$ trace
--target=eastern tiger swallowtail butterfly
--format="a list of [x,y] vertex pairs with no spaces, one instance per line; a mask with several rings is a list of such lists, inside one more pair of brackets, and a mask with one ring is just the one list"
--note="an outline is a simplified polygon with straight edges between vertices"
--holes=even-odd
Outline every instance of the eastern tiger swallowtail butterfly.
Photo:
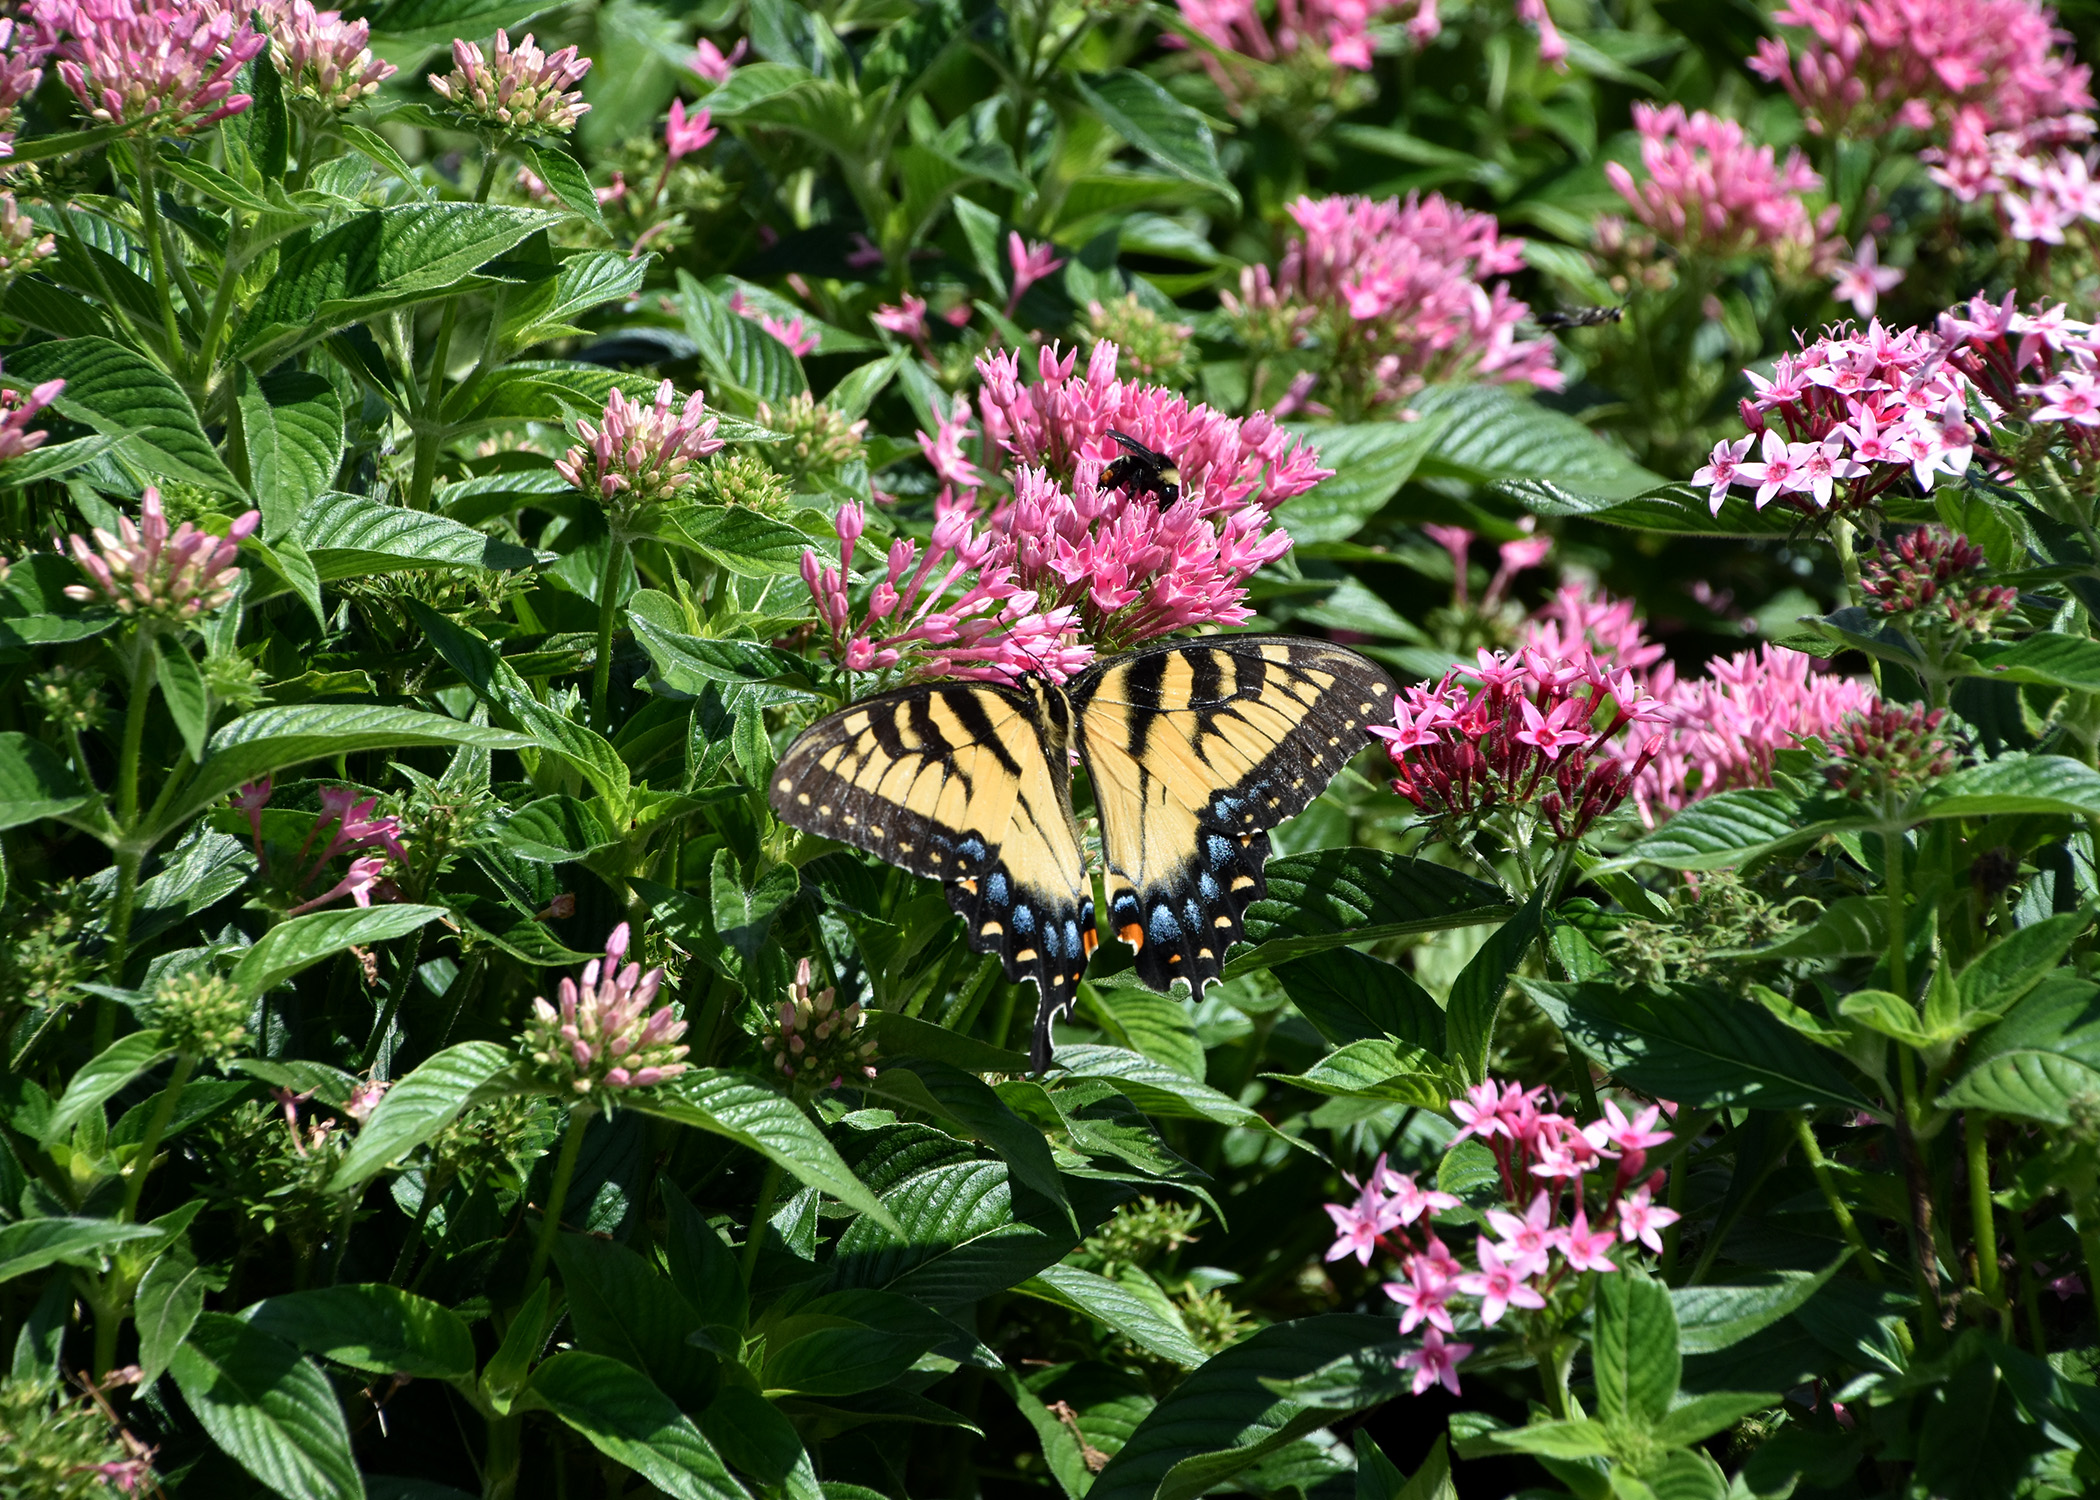
[[1032,677],[1015,687],[962,681],[920,685],[869,698],[817,722],[798,738],[777,765],[769,800],[784,822],[864,849],[915,874],[942,881],[975,950],[999,953],[1011,980],[1034,979],[1040,993],[1031,1057],[1038,1073],[1050,1063],[1052,1021],[1069,1010],[1097,939],[1091,881],[1071,802],[1069,746],[1088,771],[1100,817],[1110,926],[1135,952],[1136,974],[1157,991],[1186,978],[1194,995],[1222,975],[1224,954],[1243,934],[1242,913],[1266,892],[1267,830],[1303,810],[1361,747],[1392,691],[1390,674],[1352,651],[1315,640],[1245,634],[1154,646],[1102,662],[1063,687]]
[[1178,468],[1172,459],[1155,451],[1120,431],[1110,430],[1109,435],[1125,451],[1103,469],[1100,482],[1104,488],[1120,488],[1130,495],[1148,494],[1155,498],[1162,509],[1172,505],[1180,496]]

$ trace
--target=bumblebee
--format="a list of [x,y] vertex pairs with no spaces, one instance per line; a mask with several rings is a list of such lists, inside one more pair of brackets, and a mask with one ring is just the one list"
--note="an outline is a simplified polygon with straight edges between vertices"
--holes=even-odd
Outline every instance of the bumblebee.
[[1119,488],[1129,495],[1148,494],[1156,498],[1161,509],[1171,506],[1180,496],[1178,467],[1172,459],[1154,451],[1122,432],[1111,429],[1109,434],[1125,451],[1104,468],[1100,482],[1104,488]]

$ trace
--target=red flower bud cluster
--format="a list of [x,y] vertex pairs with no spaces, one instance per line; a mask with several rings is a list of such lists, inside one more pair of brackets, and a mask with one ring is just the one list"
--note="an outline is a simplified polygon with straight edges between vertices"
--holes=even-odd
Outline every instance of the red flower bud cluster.
[[1861,589],[1875,601],[1873,607],[1880,615],[1941,617],[1957,631],[1985,637],[2016,604],[2017,589],[2007,586],[1992,586],[1975,581],[1985,566],[1984,551],[1965,536],[1934,525],[1909,531],[1892,546],[1885,544],[1865,563]]
[[1891,797],[1904,797],[1952,771],[1958,758],[1955,751],[1938,732],[1945,715],[1943,710],[1927,710],[1922,704],[1900,705],[1881,703],[1848,719],[1838,732],[1833,748],[1836,758],[1824,773],[1834,789],[1847,796],[1871,801]]

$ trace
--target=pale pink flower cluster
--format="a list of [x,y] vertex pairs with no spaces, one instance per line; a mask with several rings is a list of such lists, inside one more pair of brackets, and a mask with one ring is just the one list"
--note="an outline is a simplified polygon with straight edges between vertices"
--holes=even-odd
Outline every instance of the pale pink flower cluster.
[[174,623],[189,621],[222,605],[230,598],[236,575],[239,544],[258,528],[261,512],[250,510],[233,521],[225,538],[216,537],[185,522],[171,532],[156,486],[144,490],[139,524],[120,516],[117,537],[96,527],[93,546],[77,534],[69,538],[71,552],[91,583],[66,587],[67,596],[80,601],[105,600],[121,614]]
[[42,80],[42,67],[49,55],[50,47],[31,27],[12,17],[0,18],[0,159],[11,154],[17,107],[20,101],[34,92]]
[[[1488,1080],[1449,1105],[1462,1127],[1451,1144],[1476,1137],[1492,1150],[1508,1208],[1487,1210],[1489,1233],[1477,1234],[1470,1266],[1437,1235],[1434,1215],[1459,1207],[1459,1200],[1390,1168],[1382,1154],[1353,1203],[1324,1205],[1336,1233],[1327,1261],[1353,1255],[1365,1266],[1378,1250],[1398,1260],[1401,1278],[1383,1287],[1402,1312],[1398,1330],[1405,1336],[1426,1325],[1421,1346],[1396,1359],[1397,1367],[1412,1370],[1415,1395],[1438,1383],[1457,1393],[1456,1367],[1477,1346],[1449,1341],[1462,1315],[1491,1330],[1512,1310],[1541,1311],[1571,1275],[1617,1272],[1611,1252],[1621,1244],[1661,1252],[1661,1232],[1680,1216],[1652,1199],[1664,1187],[1664,1172],[1643,1177],[1648,1150],[1671,1139],[1670,1132],[1656,1129],[1662,1110],[1651,1105],[1630,1117],[1616,1102],[1606,1101],[1603,1118],[1584,1125],[1549,1108],[1547,1090]],[[1588,1183],[1608,1162],[1614,1165],[1591,1222]]]
[[800,958],[788,995],[765,1022],[758,1042],[783,1078],[819,1088],[841,1086],[850,1074],[857,1081],[876,1078],[877,1042],[866,1030],[864,1013],[858,1002],[837,1006],[834,986],[815,989],[811,960]]
[[1670,681],[1657,687],[1666,731],[1657,754],[1634,781],[1633,798],[1643,823],[1651,828],[1692,802],[1727,790],[1770,785],[1776,755],[1813,736],[1827,742],[1851,716],[1871,710],[1879,701],[1865,681],[1826,671],[1812,656],[1767,643],[1754,650],[1711,661],[1703,678]]
[[1452,668],[1434,687],[1418,683],[1395,697],[1393,726],[1372,725],[1370,733],[1386,741],[1389,760],[1397,773],[1391,785],[1426,815],[1451,825],[1472,825],[1503,810],[1530,809],[1562,839],[1576,839],[1623,802],[1662,744],[1662,735],[1639,734],[1640,726],[1663,723],[1662,709],[1635,668],[1601,657],[1589,642],[1541,633],[1542,643],[1508,655],[1480,649],[1473,669]]
[[390,862],[406,863],[407,851],[399,839],[400,819],[391,815],[375,817],[377,796],[362,797],[353,788],[322,788],[319,797],[322,807],[298,850],[286,857],[283,849],[262,839],[262,815],[275,790],[272,776],[242,785],[231,798],[234,808],[249,820],[253,847],[263,871],[291,895],[303,894],[335,859],[344,855],[352,856],[346,872],[331,888],[292,907],[286,915],[298,915],[348,895],[361,907],[370,906],[375,891],[386,896],[393,888],[382,880]]
[[1275,271],[1253,266],[1242,273],[1239,296],[1221,298],[1235,315],[1311,313],[1301,326],[1315,327],[1340,379],[1361,387],[1364,399],[1379,404],[1401,403],[1431,381],[1525,382],[1555,391],[1563,382],[1552,340],[1516,337],[1531,311],[1500,279],[1524,267],[1523,240],[1502,238],[1494,216],[1465,209],[1436,194],[1411,194],[1404,200],[1345,196],[1297,199],[1288,209],[1298,231]]
[[[1252,0],[1177,0],[1180,13],[1190,28],[1222,50],[1271,64],[1297,56],[1322,60],[1338,68],[1367,72],[1372,66],[1373,52],[1369,26],[1396,13],[1411,9],[1417,12],[1410,28],[1420,41],[1432,39],[1440,29],[1436,0],[1415,0],[1412,5],[1384,0],[1278,0],[1271,15]],[[1232,74],[1215,59],[1206,59],[1212,73],[1231,92]]]
[[1066,263],[1054,254],[1054,244],[1030,244],[1017,232],[1010,232],[1007,245],[1012,283],[1006,309],[1008,316],[1012,316],[1029,287],[1045,278]]
[[1752,144],[1739,123],[1702,111],[1688,114],[1681,105],[1633,105],[1645,179],[1639,183],[1622,163],[1607,162],[1606,178],[1632,208],[1634,217],[1680,253],[1726,259],[1750,253],[1776,254],[1798,268],[1825,271],[1835,263],[1838,247],[1828,237],[1839,212],[1834,205],[1813,216],[1800,195],[1821,189],[1822,182],[1798,151],[1790,151],[1782,164],[1771,146]]
[[718,418],[706,410],[703,393],[696,391],[677,409],[673,384],[667,379],[660,383],[652,405],[632,401],[617,387],[610,393],[599,422],[580,421],[576,430],[590,448],[572,447],[554,467],[569,484],[600,501],[617,523],[622,525],[646,506],[661,503],[692,482],[691,464],[720,450],[726,443],[714,436]]
[[673,99],[665,127],[665,141],[668,160],[673,163],[703,148],[714,140],[719,132],[711,127],[711,112],[705,108],[698,109],[689,116],[681,99]]
[[712,40],[701,37],[687,65],[705,81],[717,86],[726,82],[749,49],[748,39],[740,38],[729,53],[724,54]]
[[150,125],[174,133],[189,133],[247,109],[252,98],[233,91],[236,74],[265,46],[266,36],[250,27],[253,0],[169,0],[160,6],[138,0],[32,0],[22,14],[37,29],[39,42],[57,59],[56,72],[90,118],[105,124]]
[[603,960],[594,959],[583,969],[580,982],[564,977],[559,986],[559,1008],[536,996],[523,1044],[530,1057],[558,1086],[579,1096],[653,1086],[685,1072],[688,1047],[676,1044],[687,1028],[668,1004],[648,1013],[665,977],[661,967],[643,973],[636,963],[623,963],[630,944],[630,925],[622,923],[608,936]]
[[332,109],[346,109],[377,90],[379,85],[398,71],[396,65],[374,56],[369,47],[369,24],[366,20],[346,21],[340,11],[316,9],[310,0],[262,0],[257,13],[270,32],[272,59],[293,95],[312,99]]
[[41,446],[51,435],[45,430],[30,431],[29,424],[64,390],[65,382],[62,378],[40,383],[26,393],[15,390],[0,390],[0,463],[19,457]]
[[1846,324],[1794,354],[1779,356],[1770,379],[1746,371],[1756,393],[1742,404],[1749,435],[1719,442],[1692,482],[1709,487],[1709,503],[1716,515],[1732,489],[1751,489],[1758,510],[1775,500],[1809,512],[1864,506],[1906,476],[1928,491],[1940,475],[1964,475],[1986,433],[1970,416],[1970,398],[1978,393],[1942,335],[1920,329],[1890,329],[1875,320],[1862,332]]
[[747,301],[741,292],[734,292],[727,300],[729,308],[748,320],[758,322],[765,332],[784,345],[799,359],[816,351],[821,341],[818,335],[806,329],[802,316],[798,313],[784,320]]
[[577,87],[593,65],[571,45],[549,55],[536,45],[530,32],[513,48],[504,29],[496,31],[491,57],[473,42],[455,38],[452,47],[456,67],[448,76],[428,75],[429,86],[463,112],[515,133],[569,132],[589,108]]
[[[1493,613],[1503,601],[1509,588],[1519,573],[1540,565],[1550,553],[1553,543],[1550,536],[1528,535],[1500,544],[1498,550],[1499,565],[1477,607],[1484,613]],[[1445,549],[1452,558],[1454,570],[1453,603],[1462,607],[1468,604],[1470,552],[1476,534],[1462,526],[1427,523],[1421,528],[1425,535]]]

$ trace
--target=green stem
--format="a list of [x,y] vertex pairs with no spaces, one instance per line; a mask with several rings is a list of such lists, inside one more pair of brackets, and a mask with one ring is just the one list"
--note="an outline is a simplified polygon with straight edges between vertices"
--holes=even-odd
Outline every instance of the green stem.
[[94,1344],[91,1373],[98,1382],[115,1366],[118,1344],[123,1324],[126,1320],[125,1299],[112,1296],[111,1291],[118,1274],[112,1271],[107,1278],[101,1279],[89,1301],[95,1320]]
[[183,345],[169,287],[169,277],[162,237],[153,169],[154,145],[149,136],[135,141],[134,146],[139,204],[170,361],[181,372]]
[[129,1172],[123,1205],[118,1216],[121,1222],[135,1222],[137,1208],[159,1144],[194,1067],[195,1056],[183,1051],[177,1054],[168,1082],[159,1097]]
[[591,698],[591,719],[593,726],[602,734],[610,735],[609,698],[612,645],[618,607],[617,592],[626,565],[628,546],[625,536],[615,528],[611,534],[606,561],[599,583],[599,612],[596,659],[593,670]]
[[416,1217],[404,1241],[388,1280],[390,1285],[401,1286],[413,1261],[414,1255],[420,1245],[430,1214],[438,1199],[450,1186],[450,1176],[441,1181],[439,1175],[434,1172],[426,1176],[424,1189]]
[[780,1185],[782,1170],[777,1162],[769,1160],[742,1253],[742,1266],[745,1283],[749,1285],[754,1278],[760,1251]]
[[1547,1404],[1555,1419],[1566,1420],[1572,1410],[1569,1380],[1576,1344],[1574,1340],[1558,1339],[1549,1344],[1537,1357]]
[[146,720],[152,692],[157,658],[155,636],[151,629],[140,629],[134,638],[134,661],[126,706],[118,769],[116,821],[121,832],[129,834],[137,822],[140,764]]
[[588,1103],[578,1103],[571,1107],[567,1130],[557,1162],[547,1203],[543,1207],[543,1218],[526,1281],[527,1287],[537,1283],[545,1271],[558,1229],[584,1135],[590,1119],[596,1114],[596,1107]]
[[2004,1298],[1998,1262],[1997,1237],[1990,1186],[1990,1163],[1987,1147],[1988,1117],[1970,1109],[1963,1113],[1973,1235],[1975,1244],[1977,1288],[2009,1326],[2010,1310]]
[[425,929],[418,928],[411,937],[405,961],[393,977],[385,1003],[365,1047],[365,1063],[369,1066],[376,1057],[394,1023],[418,968],[425,939]]
[[237,249],[242,231],[239,209],[229,211],[227,247],[221,259],[221,272],[199,345],[197,368],[201,380],[208,381],[218,346],[232,308],[234,293],[240,280],[238,269],[241,263]]
[[2016,1211],[2011,1216],[2013,1247],[2020,1279],[2020,1298],[2031,1347],[2036,1357],[2045,1360],[2048,1356],[2047,1337],[2041,1314],[2039,1298],[2039,1284],[2028,1245],[2024,1215]]
[[1881,835],[1884,856],[1888,909],[1889,944],[1887,958],[1889,989],[1906,1001],[1910,999],[1907,973],[1907,924],[1905,908],[1905,841],[1901,832],[1884,830]]
[[515,1494],[521,1462],[522,1416],[512,1415],[488,1420],[482,1491],[484,1500],[508,1500]]
[[1830,1171],[1830,1165],[1815,1137],[1811,1121],[1805,1113],[1794,1116],[1797,1136],[1815,1181],[1847,1244],[1852,1250],[1861,1273],[1868,1282],[1880,1283],[1880,1271],[1849,1207],[1838,1192]]

